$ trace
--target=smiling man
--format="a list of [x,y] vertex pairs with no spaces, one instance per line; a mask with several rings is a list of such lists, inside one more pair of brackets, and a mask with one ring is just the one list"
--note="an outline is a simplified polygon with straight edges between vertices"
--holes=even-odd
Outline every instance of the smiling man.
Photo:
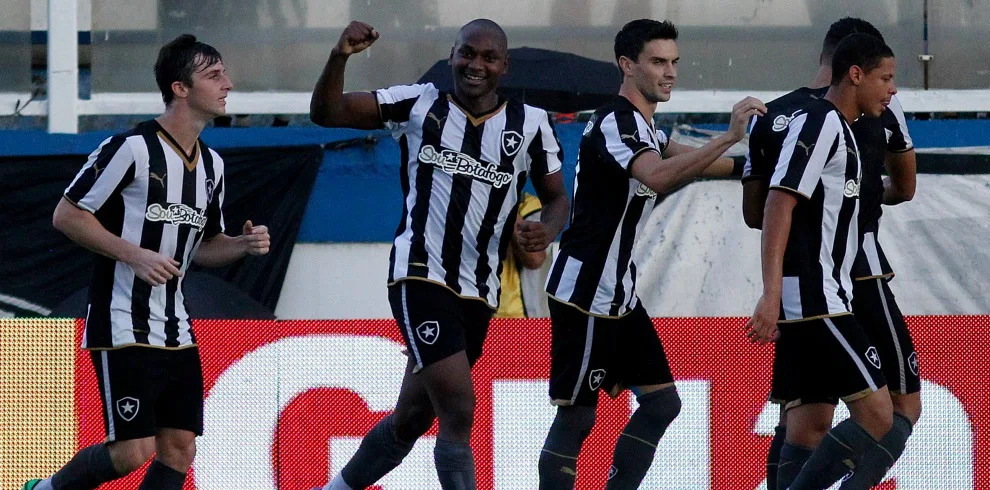
[[369,93],[343,93],[345,64],[350,56],[363,51],[379,39],[379,33],[366,23],[352,22],[341,35],[314,90],[311,105],[311,119],[321,126],[392,130],[402,149],[400,176],[405,203],[391,251],[388,294],[392,311],[408,349],[408,361],[396,408],[366,435],[355,455],[325,489],[366,489],[400,464],[418,439],[438,420],[439,430],[434,456],[442,489],[470,490],[476,487],[473,455],[469,444],[475,404],[470,370],[481,355],[490,320],[499,301],[499,269],[513,231],[521,189],[529,175],[544,209],[539,222],[523,221],[517,242],[526,251],[544,251],[566,223],[568,203],[561,175],[561,149],[546,111],[499,97],[495,89],[509,65],[506,34],[495,22],[480,18],[461,27],[449,57],[454,83],[453,93],[443,93],[431,84],[396,86]]
[[225,113],[226,97],[232,86],[218,50],[185,34],[162,47],[153,70],[166,107],[162,116],[139,124],[134,130],[108,138],[93,153],[66,190],[54,213],[53,225],[78,244],[98,254],[89,291],[89,303],[82,348],[89,350],[101,393],[106,441],[83,449],[49,479],[26,482],[24,490],[85,490],[124,476],[141,467],[151,456],[155,455],[138,490],[181,490],[195,453],[195,437],[203,432],[203,380],[199,352],[182,291],[182,276],[192,262],[205,266],[224,266],[245,256],[266,254],[271,242],[266,227],[245,222],[241,237],[225,236],[222,207],[226,184],[222,158],[198,138],[210,120]]
[[643,19],[627,23],[615,37],[614,52],[623,81],[617,98],[595,111],[581,138],[570,228],[565,232],[547,282],[552,328],[550,398],[558,409],[539,459],[540,489],[573,489],[581,447],[594,425],[599,389],[614,397],[628,387],[636,396],[639,405],[617,441],[606,489],[637,489],[649,469],[660,438],[679,412],[681,404],[662,344],[653,324],[636,293],[636,269],[631,252],[659,197],[706,171],[730,146],[744,137],[748,118],[766,111],[759,99],[747,98],[734,105],[729,130],[699,149],[669,144],[665,133],[654,128],[653,117],[658,103],[669,101],[677,75],[678,51],[676,26],[668,22]]

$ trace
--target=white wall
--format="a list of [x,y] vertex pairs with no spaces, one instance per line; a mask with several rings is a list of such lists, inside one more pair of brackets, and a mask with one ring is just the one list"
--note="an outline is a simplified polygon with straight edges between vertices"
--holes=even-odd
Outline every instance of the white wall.
[[[736,181],[697,182],[674,194],[654,210],[635,255],[640,272],[637,291],[652,316],[750,316],[762,289],[759,258],[760,234],[744,225],[740,212],[741,187]],[[891,285],[904,314],[990,314],[990,296],[984,292],[990,272],[990,257],[987,252],[990,241],[990,176],[920,175],[915,201],[885,209],[880,240],[897,274]],[[391,316],[385,290],[390,244],[298,244],[294,250],[276,314],[285,319],[355,318],[387,318]]]

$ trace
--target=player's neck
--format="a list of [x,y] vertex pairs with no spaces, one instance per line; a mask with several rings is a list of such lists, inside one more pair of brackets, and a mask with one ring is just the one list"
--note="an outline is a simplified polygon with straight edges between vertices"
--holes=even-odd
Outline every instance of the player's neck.
[[156,120],[162,127],[180,146],[182,150],[188,154],[192,154],[195,148],[196,143],[207,122],[206,120],[193,114],[191,110],[180,108],[174,103],[160,116]]
[[820,65],[814,78],[809,87],[813,89],[826,87],[831,84],[831,66],[824,64]]
[[830,87],[824,98],[833,104],[850,124],[860,117],[861,113],[856,103],[854,89],[850,89],[845,83],[839,85],[835,85]]
[[652,125],[653,119],[653,115],[656,111],[657,103],[653,103],[647,100],[640,91],[636,89],[634,85],[624,83],[620,86],[619,95],[624,97],[632,103],[646,120],[648,122]]
[[461,107],[476,116],[486,114],[497,108],[499,101],[499,97],[497,93],[493,91],[478,98],[470,98],[459,92],[455,86],[453,95],[456,103]]

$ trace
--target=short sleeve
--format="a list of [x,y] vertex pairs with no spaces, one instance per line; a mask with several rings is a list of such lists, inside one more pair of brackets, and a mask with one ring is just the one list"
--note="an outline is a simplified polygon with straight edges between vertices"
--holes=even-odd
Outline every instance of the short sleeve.
[[770,183],[771,188],[781,188],[792,191],[807,198],[811,197],[817,187],[825,166],[830,157],[832,146],[842,129],[842,123],[835,111],[824,113],[807,113],[797,116],[790,122],[778,161]]
[[660,150],[652,145],[652,129],[644,122],[640,121],[632,111],[622,111],[611,112],[603,118],[600,124],[598,134],[592,135],[600,139],[600,144],[604,150],[603,155],[607,161],[611,161],[629,173],[631,163],[641,154],[652,151],[660,155]]
[[913,143],[907,128],[905,115],[903,109],[895,95],[891,100],[889,105],[881,116],[881,121],[884,127],[887,143],[887,151],[894,153],[899,153],[908,151],[914,148]]
[[118,193],[134,179],[135,171],[135,161],[132,150],[127,142],[126,136],[118,135],[103,141],[99,147],[89,155],[87,162],[77,174],[64,193],[64,197],[80,208],[93,213],[98,212],[111,196]]
[[374,91],[378,105],[383,126],[397,134],[403,132],[409,120],[413,107],[422,95],[429,90],[436,90],[432,84],[416,84],[414,85],[400,85]]
[[531,160],[530,167],[534,176],[552,174],[561,170],[563,154],[561,145],[557,136],[555,129],[546,112],[541,110],[541,119],[535,135],[530,143],[527,152]]

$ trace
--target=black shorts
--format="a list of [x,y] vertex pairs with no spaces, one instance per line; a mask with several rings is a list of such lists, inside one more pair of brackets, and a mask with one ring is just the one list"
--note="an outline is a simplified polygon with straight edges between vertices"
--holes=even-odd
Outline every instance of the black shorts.
[[100,390],[106,438],[107,442],[137,439],[155,436],[160,428],[180,429],[203,435],[203,377],[198,347],[179,349],[162,349],[150,347],[132,346],[111,350],[92,350],[90,353]]
[[920,392],[919,362],[908,327],[885,277],[854,281],[852,306],[855,317],[878,350],[889,390],[897,394],[908,394]]
[[877,391],[886,385],[879,353],[852,315],[842,315],[833,317],[779,324],[780,339],[776,342],[774,368],[773,397],[785,402],[787,408],[810,403],[829,403],[835,405],[838,401],[851,402]]
[[403,280],[388,286],[388,296],[392,311],[408,349],[408,353],[416,363],[414,372],[464,350],[471,366],[480,358],[493,311],[484,301],[460,297],[445,286],[418,280]]
[[627,387],[666,384],[674,381],[663,347],[652,321],[641,304],[626,316],[619,318],[604,318],[592,316],[574,307],[550,298],[549,305],[551,321],[551,371],[549,392],[553,405],[597,406],[599,388],[614,396]]

